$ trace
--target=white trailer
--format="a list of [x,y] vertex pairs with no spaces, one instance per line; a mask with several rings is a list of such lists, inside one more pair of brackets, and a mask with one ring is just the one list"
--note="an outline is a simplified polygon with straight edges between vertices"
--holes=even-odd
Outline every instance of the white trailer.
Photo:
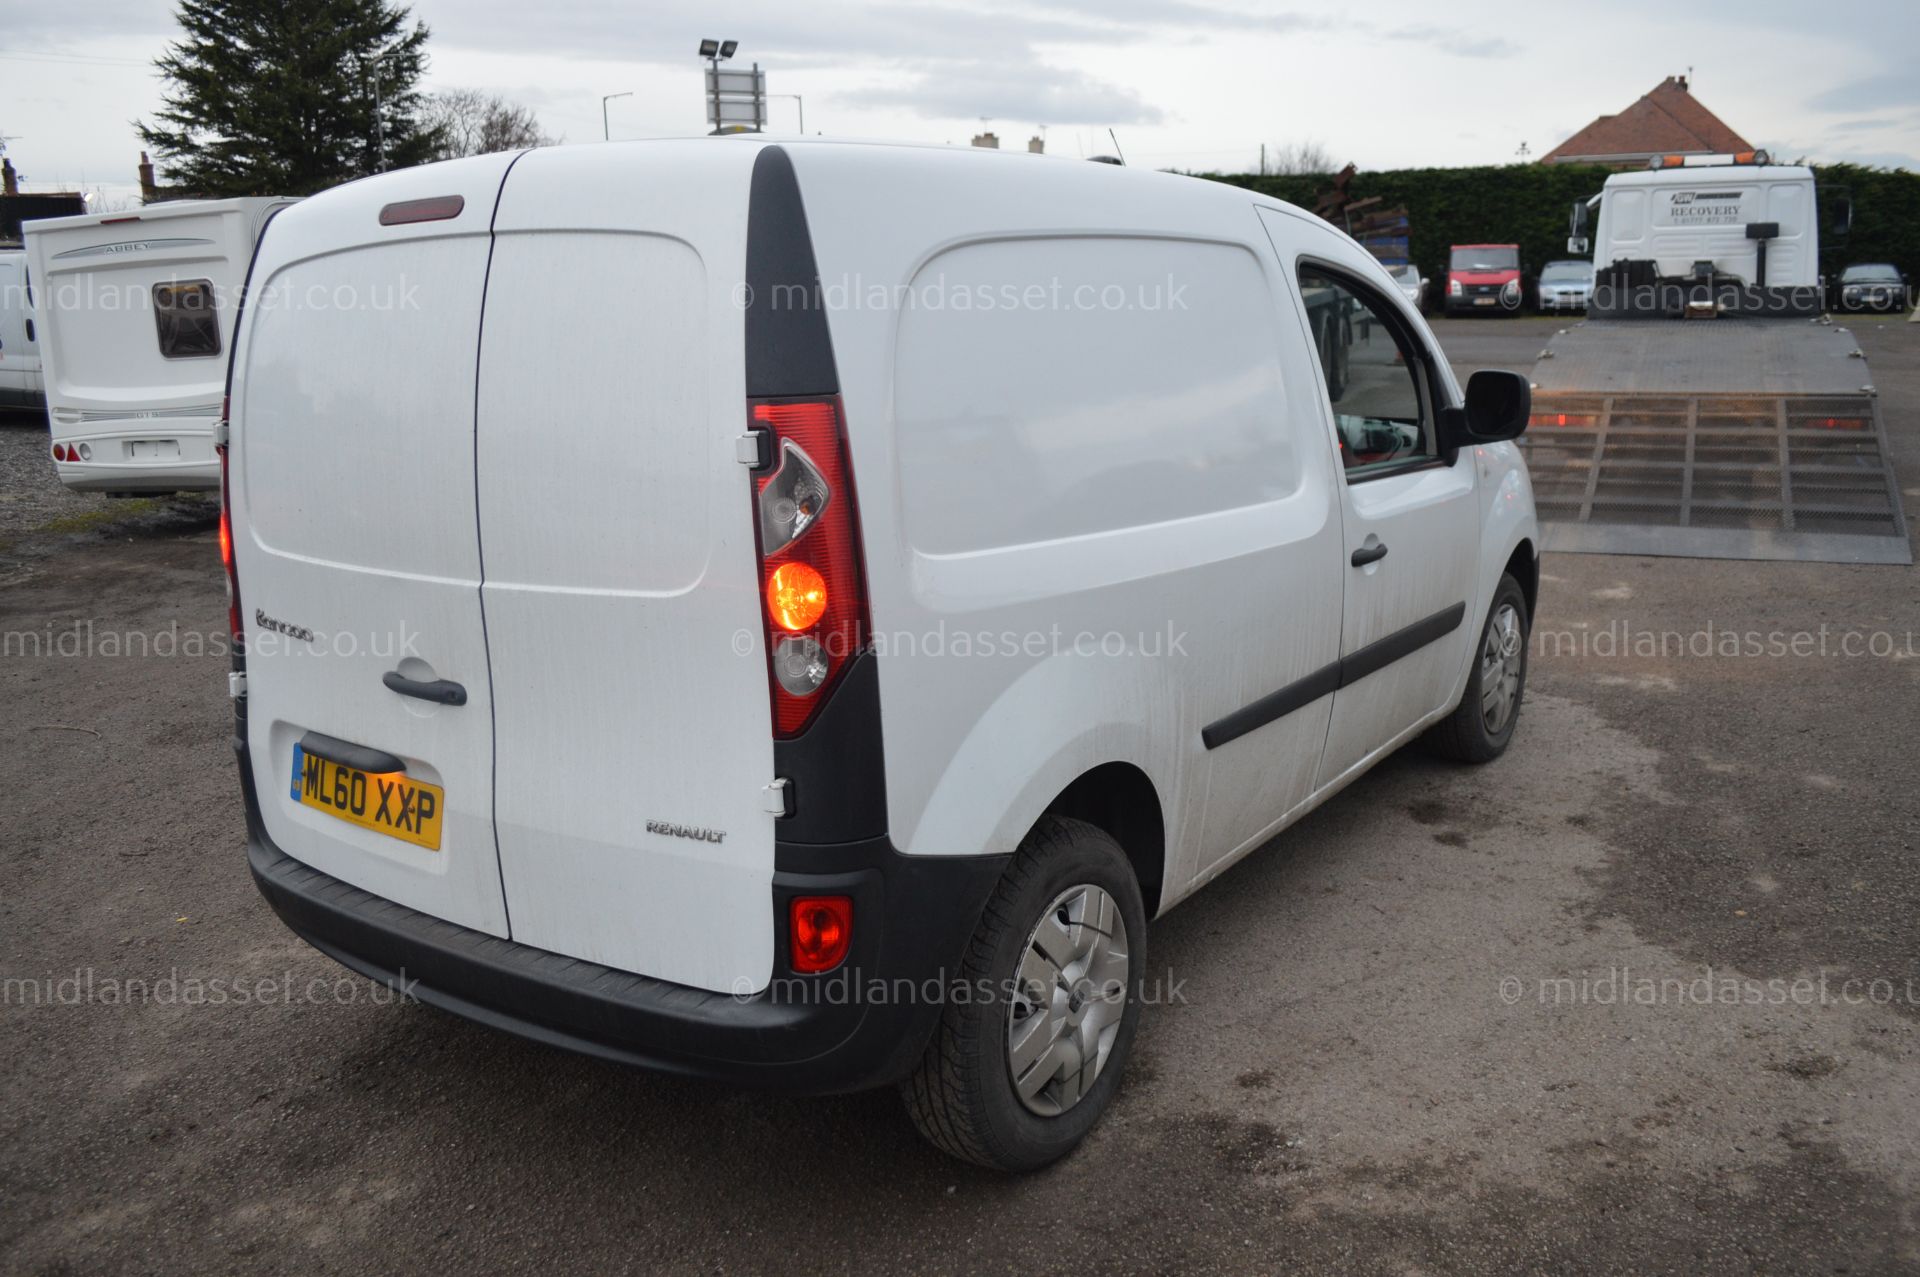
[[62,482],[72,489],[120,494],[219,489],[219,468],[212,441],[225,383],[235,310],[255,244],[272,213],[293,201],[277,197],[162,203],[131,212],[39,220],[24,228],[54,464]]

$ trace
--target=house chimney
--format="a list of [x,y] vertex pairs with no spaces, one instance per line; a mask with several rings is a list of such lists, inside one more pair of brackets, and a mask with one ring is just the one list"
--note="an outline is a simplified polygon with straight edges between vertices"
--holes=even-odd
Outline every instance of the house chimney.
[[999,149],[999,140],[995,134],[989,131],[974,136],[971,144],[975,147],[990,149]]
[[1674,76],[1673,81],[1678,88],[1684,92],[1688,91],[1689,85],[1687,76]]
[[1027,148],[1029,153],[1034,154],[1044,154],[1044,139],[1037,135],[1030,138]]
[[10,159],[0,159],[0,192],[8,196],[18,195],[18,185],[17,174]]
[[140,152],[140,162],[138,166],[138,175],[143,204],[156,202],[157,193],[155,183],[154,168],[146,152]]

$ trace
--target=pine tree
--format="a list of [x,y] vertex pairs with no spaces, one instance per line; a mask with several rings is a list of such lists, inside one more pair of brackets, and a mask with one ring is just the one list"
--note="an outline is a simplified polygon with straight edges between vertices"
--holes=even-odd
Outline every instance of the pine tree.
[[428,29],[405,9],[382,0],[182,0],[177,15],[184,34],[156,63],[169,85],[153,123],[135,125],[146,147],[160,155],[170,186],[199,196],[304,195],[370,173],[422,163],[434,157],[441,138],[424,119],[418,82],[425,66]]

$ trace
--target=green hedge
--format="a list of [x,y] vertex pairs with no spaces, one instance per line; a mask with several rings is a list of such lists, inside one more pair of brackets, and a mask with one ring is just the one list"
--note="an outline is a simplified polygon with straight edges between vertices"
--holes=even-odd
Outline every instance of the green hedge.
[[[1549,260],[1565,258],[1570,205],[1598,193],[1611,170],[1599,166],[1528,164],[1484,167],[1407,169],[1356,173],[1348,190],[1354,199],[1382,196],[1382,207],[1404,206],[1410,211],[1412,258],[1436,285],[1445,278],[1448,247],[1458,243],[1518,243],[1530,273]],[[1822,226],[1832,226],[1842,187],[1850,193],[1854,206],[1853,232],[1841,240],[1824,234],[1822,265],[1831,275],[1851,262],[1892,261],[1920,286],[1920,174],[1852,165],[1815,166],[1821,190]],[[1249,174],[1194,174],[1248,188],[1311,209],[1317,195],[1331,186],[1330,175],[1264,176]]]

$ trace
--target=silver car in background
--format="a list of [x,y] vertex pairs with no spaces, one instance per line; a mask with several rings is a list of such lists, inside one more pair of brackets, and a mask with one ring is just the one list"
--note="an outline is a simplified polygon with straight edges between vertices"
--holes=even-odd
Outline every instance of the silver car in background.
[[1587,308],[1594,282],[1594,268],[1591,262],[1571,260],[1549,261],[1542,270],[1538,280],[1538,307],[1541,312],[1583,311]]
[[1409,264],[1390,268],[1395,281],[1411,306],[1418,311],[1424,311],[1423,303],[1428,280],[1420,274],[1417,265]]

